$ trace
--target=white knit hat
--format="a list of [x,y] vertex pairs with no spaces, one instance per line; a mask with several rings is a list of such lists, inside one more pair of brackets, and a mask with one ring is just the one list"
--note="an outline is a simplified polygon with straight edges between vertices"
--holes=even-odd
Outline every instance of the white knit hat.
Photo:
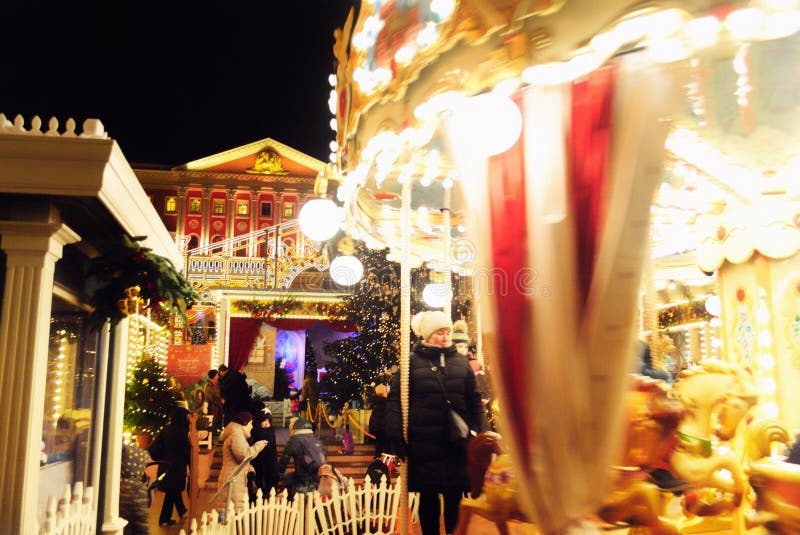
[[453,325],[451,321],[443,311],[424,311],[415,315],[411,320],[411,325],[412,329],[416,335],[421,337],[423,340],[427,340],[432,333],[438,329],[447,328],[452,329]]

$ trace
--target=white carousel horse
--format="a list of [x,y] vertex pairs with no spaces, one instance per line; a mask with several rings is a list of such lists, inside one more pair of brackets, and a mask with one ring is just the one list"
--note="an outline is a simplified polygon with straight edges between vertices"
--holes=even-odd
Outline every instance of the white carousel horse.
[[735,435],[737,427],[743,417],[757,401],[757,390],[755,381],[749,371],[737,365],[711,360],[681,371],[673,388],[674,396],[684,404],[685,413],[676,430],[677,444],[670,460],[674,473],[696,489],[714,488],[729,493],[732,497],[713,503],[694,503],[685,500],[684,507],[693,514],[705,516],[718,514],[738,507],[746,488],[747,480],[741,463],[734,453],[719,453],[712,449],[712,434],[724,441],[730,440]]

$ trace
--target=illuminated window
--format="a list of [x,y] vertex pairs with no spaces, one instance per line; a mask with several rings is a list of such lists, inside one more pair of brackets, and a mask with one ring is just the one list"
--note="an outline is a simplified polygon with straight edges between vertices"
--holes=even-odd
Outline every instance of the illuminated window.
[[268,218],[272,217],[272,203],[270,202],[262,202],[260,211],[261,213],[261,217]]
[[165,213],[172,214],[176,213],[177,207],[177,202],[175,197],[165,197]]
[[245,200],[236,200],[236,215],[241,216],[247,216],[249,212],[248,207],[249,201]]
[[292,203],[285,203],[283,209],[283,218],[286,219],[290,219],[294,217],[294,204]]
[[201,200],[198,198],[191,198],[190,201],[189,209],[189,213],[193,214],[197,214],[201,213]]
[[87,480],[89,453],[92,449],[90,440],[92,432],[93,408],[98,335],[86,328],[86,312],[54,296],[53,301],[53,314],[50,319],[50,334],[47,363],[47,384],[44,395],[44,408],[42,434],[42,464],[50,464],[68,460],[73,462],[68,476],[70,480]]
[[214,199],[213,202],[213,214],[216,215],[224,215],[224,207],[225,201],[222,199]]

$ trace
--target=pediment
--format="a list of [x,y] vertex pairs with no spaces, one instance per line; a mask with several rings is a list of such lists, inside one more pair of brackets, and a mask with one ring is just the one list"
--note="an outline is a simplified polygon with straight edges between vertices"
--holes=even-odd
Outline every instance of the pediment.
[[177,170],[186,170],[276,176],[315,177],[324,170],[325,163],[271,138],[266,138],[255,142],[196,160],[176,167]]

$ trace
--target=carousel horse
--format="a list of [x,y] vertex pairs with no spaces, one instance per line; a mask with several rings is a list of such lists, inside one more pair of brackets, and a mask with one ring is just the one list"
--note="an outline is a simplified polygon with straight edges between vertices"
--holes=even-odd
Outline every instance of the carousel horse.
[[756,495],[754,510],[746,515],[745,522],[748,532],[754,535],[778,534],[784,535],[800,533],[800,465],[788,463],[778,458],[772,456],[772,445],[777,442],[788,446],[791,442],[789,433],[776,420],[756,420],[749,426],[747,448],[749,463],[749,481]]
[[[677,402],[668,398],[664,383],[642,376],[634,376],[633,384],[626,397],[626,439],[619,465],[615,469],[616,476],[611,494],[601,506],[598,516],[604,521],[615,525],[624,524],[632,528],[641,528],[655,535],[675,535],[677,531],[674,525],[660,517],[663,490],[652,481],[650,471],[661,467],[668,448],[669,440],[677,426],[683,410]],[[512,520],[528,522],[517,501],[518,491],[509,455],[502,450],[500,434],[485,431],[470,441],[467,451],[468,473],[471,485],[471,494],[461,502],[459,523],[454,533],[464,535],[472,515],[476,514],[492,521],[502,535],[509,533],[508,522]]]
[[634,383],[625,396],[626,418],[625,442],[620,463],[614,467],[616,476],[610,493],[598,512],[598,516],[606,522],[613,524],[623,523],[634,528],[643,528],[656,535],[672,535],[677,533],[676,527],[669,521],[661,518],[663,489],[654,483],[651,473],[664,468],[664,459],[670,447],[670,440],[684,411],[677,401],[670,399],[664,383],[644,376],[634,376]]
[[453,535],[466,535],[468,526],[473,513],[481,516],[494,523],[501,535],[509,535],[507,522],[511,520],[527,521],[519,508],[517,497],[517,489],[509,455],[502,448],[500,435],[490,431],[480,433],[470,441],[467,447],[467,469],[470,482],[470,492],[468,497],[462,499],[459,510],[459,520]]
[[[686,411],[677,428],[675,449],[669,459],[674,473],[689,484],[695,490],[685,493],[683,503],[685,512],[690,516],[710,516],[728,512],[739,506],[746,488],[747,480],[741,463],[734,453],[718,453],[712,447],[712,434],[724,441],[732,439],[741,420],[757,400],[757,389],[752,375],[741,366],[710,360],[682,371],[673,387],[673,394],[683,405]],[[726,493],[722,498],[718,497],[720,491]],[[713,499],[704,498],[705,495],[714,495]]]

